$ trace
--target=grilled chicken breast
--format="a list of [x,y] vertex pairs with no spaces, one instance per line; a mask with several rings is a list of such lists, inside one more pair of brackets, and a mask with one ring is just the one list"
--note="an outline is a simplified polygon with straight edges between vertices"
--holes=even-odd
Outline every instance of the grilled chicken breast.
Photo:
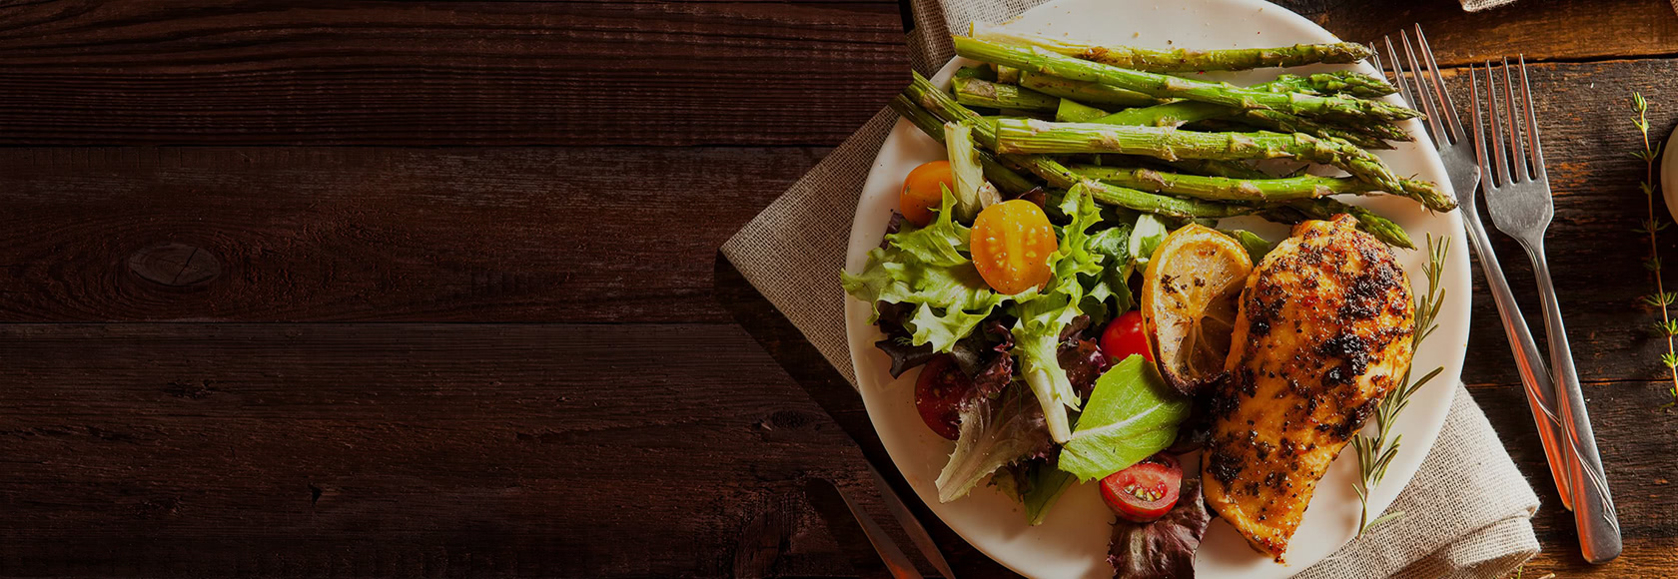
[[1387,246],[1355,228],[1356,219],[1342,214],[1332,221],[1308,221],[1301,224],[1254,268],[1242,293],[1224,379],[1215,389],[1211,401],[1212,437],[1202,458],[1206,502],[1258,549],[1280,562],[1318,483],[1333,460],[1374,413],[1380,400],[1398,385],[1411,360],[1414,311],[1407,276]]

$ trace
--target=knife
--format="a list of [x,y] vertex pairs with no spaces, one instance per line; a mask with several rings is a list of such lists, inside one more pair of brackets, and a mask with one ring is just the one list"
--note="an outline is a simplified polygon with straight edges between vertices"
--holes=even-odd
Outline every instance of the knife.
[[[806,481],[805,488],[806,498],[822,517],[843,548],[861,543],[854,536],[859,531],[864,536],[884,564],[886,574],[895,579],[922,579],[922,575],[904,553],[869,514],[860,508],[850,496],[831,482],[823,479],[811,478]],[[853,552],[852,559],[861,575],[874,575],[877,569],[868,564],[867,556],[859,556]]]
[[955,579],[953,571],[941,554],[935,542],[918,520],[909,510],[907,506],[875,468],[870,464],[868,468],[871,477],[889,512],[897,521],[923,556],[928,560],[944,579]]

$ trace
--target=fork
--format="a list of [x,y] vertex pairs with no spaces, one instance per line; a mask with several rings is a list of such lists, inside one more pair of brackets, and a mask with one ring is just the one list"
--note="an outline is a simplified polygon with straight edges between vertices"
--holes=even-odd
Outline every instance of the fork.
[[[1561,425],[1551,409],[1555,408],[1553,382],[1507,281],[1481,221],[1476,202],[1477,190],[1482,180],[1482,171],[1472,147],[1467,146],[1468,137],[1419,23],[1414,29],[1423,59],[1418,59],[1407,32],[1399,33],[1405,58],[1401,59],[1390,36],[1384,39],[1395,87],[1406,102],[1423,110],[1427,117],[1424,127],[1435,144],[1459,202],[1459,210],[1500,314],[1501,321],[1515,360],[1558,493],[1565,508],[1572,510],[1571,487],[1565,465],[1571,462],[1569,451],[1561,442],[1565,440]],[[1383,69],[1379,51],[1375,51],[1375,67]],[[1404,75],[1406,62],[1411,75]]]
[[1602,563],[1617,557],[1621,550],[1621,537],[1611,496],[1589,420],[1544,251],[1544,235],[1555,213],[1523,56],[1518,65],[1521,78],[1518,103],[1513,86],[1514,69],[1505,57],[1502,63],[1503,116],[1499,117],[1498,84],[1489,61],[1484,66],[1487,122],[1482,123],[1480,97],[1483,85],[1473,67],[1469,67],[1473,101],[1472,117],[1476,159],[1485,178],[1482,182],[1489,211],[1497,228],[1518,241],[1531,259],[1545,317],[1550,359],[1557,385],[1555,409],[1573,455],[1579,459],[1568,463],[1567,474],[1571,484],[1572,503],[1583,555],[1590,563]]

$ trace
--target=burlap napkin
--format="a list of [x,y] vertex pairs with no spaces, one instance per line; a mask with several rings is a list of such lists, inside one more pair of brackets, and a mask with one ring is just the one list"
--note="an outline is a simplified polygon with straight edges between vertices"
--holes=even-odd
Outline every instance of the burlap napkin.
[[[1382,577],[1502,577],[1540,550],[1529,520],[1538,507],[1538,499],[1465,389],[1457,386],[1447,423],[1420,470],[1389,509],[1407,514],[1370,532],[1298,575],[1311,578]],[[856,382],[845,337],[844,296],[836,274],[844,265],[850,227],[861,188],[876,153],[897,119],[889,109],[880,112],[724,245],[722,251],[750,283],[772,302],[848,380]],[[913,67],[929,76],[953,55],[948,35],[974,21],[1002,21],[1042,2],[1038,0],[965,0],[942,4],[937,0],[914,0],[913,20],[921,24],[908,37]]]

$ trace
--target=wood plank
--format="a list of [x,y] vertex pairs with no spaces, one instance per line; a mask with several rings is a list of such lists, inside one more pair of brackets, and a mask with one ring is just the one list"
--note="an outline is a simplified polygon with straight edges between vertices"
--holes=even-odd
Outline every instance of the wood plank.
[[1626,541],[1623,555],[1615,561],[1604,565],[1591,565],[1583,563],[1578,556],[1574,545],[1545,545],[1545,549],[1524,567],[1519,579],[1540,579],[1551,573],[1560,578],[1592,577],[1603,578],[1646,577],[1650,578],[1678,576],[1678,540],[1670,536],[1648,538],[1631,538]]
[[[117,148],[76,151],[41,149],[0,149],[0,202],[23,217],[0,234],[0,319],[34,321],[202,319],[227,320],[388,320],[715,321],[725,317],[711,302],[704,272],[710,252],[825,152],[818,149],[716,149],[677,151],[644,148],[447,150]],[[1633,85],[1649,94],[1657,136],[1678,121],[1678,88],[1670,60],[1535,65],[1532,82],[1546,98],[1544,126],[1559,216],[1550,236],[1550,254],[1583,376],[1592,380],[1653,378],[1659,345],[1642,334],[1650,317],[1635,301],[1647,290],[1633,224],[1647,212],[1636,186],[1642,174],[1629,152],[1635,135],[1617,103]],[[127,261],[141,249],[180,240],[212,251],[226,270],[202,291],[166,291],[130,274]],[[1465,377],[1470,382],[1514,382],[1515,376],[1488,293],[1477,284],[1472,335],[1475,360]],[[1516,245],[1494,234],[1512,282],[1529,314],[1538,312],[1529,268]],[[657,185],[625,188],[622,175],[665,175]],[[1579,272],[1620,272],[1639,283],[1607,283]],[[665,189],[696,192],[676,200]]]
[[135,324],[101,325],[0,325],[0,437],[7,451],[0,458],[0,504],[7,504],[7,524],[0,527],[0,573],[7,575],[353,575],[746,576],[843,574],[847,566],[800,495],[802,478],[820,475],[855,490],[865,474],[858,451],[738,328],[728,325]]
[[905,84],[908,63],[896,4],[869,0],[796,4],[761,2],[338,2],[327,8],[268,1],[234,3],[138,0],[118,3],[11,2],[0,13],[0,144],[260,144],[543,145],[836,144],[862,124]]
[[1361,42],[1374,41],[1419,22],[1442,64],[1462,64],[1524,53],[1529,60],[1590,60],[1652,56],[1668,56],[1678,52],[1678,18],[1666,0],[1560,0],[1544,2],[1524,1],[1488,11],[1469,13],[1462,10],[1459,0],[1295,0],[1277,2],[1300,11],[1343,39]]
[[[1586,384],[1587,404],[1624,533],[1627,537],[1678,537],[1678,518],[1672,514],[1671,480],[1678,471],[1678,457],[1667,451],[1673,431],[1678,430],[1678,417],[1660,407],[1671,399],[1670,384],[1653,380]],[[1472,385],[1470,389],[1509,452],[1538,495],[1543,505],[1533,522],[1547,550],[1569,554],[1565,561],[1582,564],[1571,514],[1561,508],[1531,416],[1518,383],[1490,385]]]
[[[713,299],[709,276],[717,247],[827,152],[818,148],[607,148],[384,149],[330,148],[0,149],[0,203],[7,215],[0,236],[0,321],[202,320],[711,321],[728,319]],[[198,264],[211,257],[221,273],[207,282],[179,276],[185,256],[168,256],[169,243],[199,248]]]
[[[1658,364],[1665,341],[1652,339],[1646,330],[1658,316],[1639,302],[1640,296],[1653,292],[1653,281],[1641,265],[1648,242],[1633,230],[1648,214],[1646,199],[1637,187],[1644,175],[1642,163],[1629,155],[1641,145],[1636,129],[1630,125],[1630,90],[1639,89],[1649,98],[1653,138],[1664,139],[1678,122],[1678,84],[1671,72],[1677,62],[1668,59],[1590,63],[1543,63],[1529,67],[1554,197],[1556,216],[1547,236],[1547,253],[1581,378],[1596,382],[1653,379],[1664,369]],[[1470,383],[1518,383],[1518,377],[1492,300],[1476,263],[1470,358],[1478,362],[1465,369],[1464,380]],[[1518,243],[1494,230],[1490,233],[1511,285],[1538,339],[1543,340],[1543,327],[1531,265]],[[1459,106],[1468,106],[1466,72],[1449,70],[1446,77]],[[1670,230],[1661,237],[1662,253],[1669,258],[1678,250],[1678,239]],[[1655,208],[1663,220],[1671,217],[1659,201]]]

